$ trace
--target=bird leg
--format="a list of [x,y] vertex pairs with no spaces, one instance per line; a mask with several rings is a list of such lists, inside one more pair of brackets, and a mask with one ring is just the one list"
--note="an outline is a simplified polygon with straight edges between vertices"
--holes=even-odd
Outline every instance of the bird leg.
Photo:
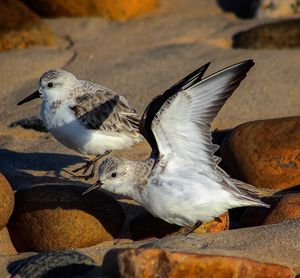
[[99,158],[98,154],[94,159],[86,161],[83,165],[78,168],[77,168],[71,172],[76,173],[82,170],[84,170],[83,172],[83,176],[90,168],[101,156]]
[[[83,178],[86,180],[87,180],[94,177],[95,174],[97,161],[110,153],[112,151],[106,151],[105,153],[98,155],[95,158],[84,163],[84,165],[70,172],[64,169],[65,173],[66,172],[73,177],[78,178]],[[73,174],[84,169],[83,173],[84,174],[80,175]],[[90,174],[86,174],[91,167],[92,167]]]
[[193,226],[187,228],[187,229],[184,233],[183,235],[186,236],[193,232],[195,230],[201,225],[202,225],[202,222],[201,221],[197,221]]

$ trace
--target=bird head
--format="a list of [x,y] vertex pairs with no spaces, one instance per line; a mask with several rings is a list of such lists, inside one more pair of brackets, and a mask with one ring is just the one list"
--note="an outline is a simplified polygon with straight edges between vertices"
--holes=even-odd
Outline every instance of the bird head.
[[78,81],[75,76],[71,73],[60,69],[51,69],[43,74],[40,79],[39,83],[39,87],[37,91],[26,97],[17,104],[21,105],[30,101],[37,98],[41,98],[47,101],[55,101],[59,100],[64,96],[68,94],[74,86],[74,84]]
[[85,194],[95,189],[101,188],[113,193],[119,194],[131,197],[135,189],[135,185],[138,180],[136,164],[136,161],[132,161],[122,158],[113,157],[109,157],[102,162],[99,168],[99,175],[96,183],[87,189],[83,194]]

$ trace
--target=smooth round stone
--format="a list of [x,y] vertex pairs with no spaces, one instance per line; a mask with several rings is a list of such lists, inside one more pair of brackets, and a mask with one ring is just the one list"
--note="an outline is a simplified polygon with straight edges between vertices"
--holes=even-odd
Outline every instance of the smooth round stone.
[[139,15],[151,12],[155,9],[159,1],[157,0],[145,0],[141,1],[131,0],[116,0],[112,1],[94,0],[63,0],[65,1],[57,0],[37,0],[33,1],[27,0],[23,0],[30,8],[42,16],[51,17],[58,17],[95,16],[99,16],[113,19],[123,21]]
[[122,248],[124,249],[112,250],[106,254],[102,267],[103,273],[105,277],[130,277],[134,278],[145,277],[232,277],[252,277],[263,278],[267,277],[288,278],[294,277],[294,271],[290,267],[275,264],[258,261],[242,257],[206,254],[200,254],[178,250],[167,250],[160,248]]
[[7,224],[10,217],[13,211],[14,207],[15,200],[13,191],[9,183],[4,176],[0,173],[0,231]]
[[228,137],[224,139],[221,146],[222,166],[231,176],[258,187],[274,189],[285,189],[293,187],[300,183],[300,131],[299,127],[300,123],[300,117],[283,118],[256,121],[243,124],[235,128]]
[[104,192],[96,190],[86,195],[82,196],[82,192],[86,189],[85,187],[70,185],[59,185],[39,186],[21,190],[16,193],[16,207],[8,226],[14,245],[19,252],[24,251],[35,251],[62,250],[72,248],[77,248],[91,246],[106,241],[114,239],[120,231],[123,225],[124,215],[122,210],[117,201]]
[[9,255],[16,254],[17,252],[15,249],[15,248],[12,243],[8,230],[5,226],[0,232],[0,255]]
[[[30,278],[47,277],[92,277],[87,274],[93,270],[99,268],[95,265],[95,261],[91,258],[81,253],[76,251],[67,250],[65,251],[55,251],[42,253],[28,257],[22,260],[18,260],[11,263],[8,267],[10,274],[14,277]],[[91,276],[94,277],[100,277],[98,276]]]
[[0,1],[0,11],[1,15],[0,20],[1,31],[0,42],[0,51],[5,51],[15,49],[20,49],[27,48],[34,45],[44,46],[53,45],[55,44],[55,39],[51,31],[39,16],[38,16],[31,10],[22,3],[22,1],[14,0],[8,1]]
[[265,219],[264,220],[263,224],[274,224],[282,222],[288,220],[296,219],[300,218],[300,193],[293,193],[295,194],[291,194],[283,195],[282,197],[278,202],[273,205],[269,213]]

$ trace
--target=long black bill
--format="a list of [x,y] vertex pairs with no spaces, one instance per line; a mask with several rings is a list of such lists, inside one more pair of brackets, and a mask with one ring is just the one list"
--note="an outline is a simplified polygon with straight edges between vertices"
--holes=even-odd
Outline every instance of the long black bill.
[[103,183],[99,180],[97,182],[92,185],[86,190],[81,194],[84,195],[93,190],[98,188],[102,188],[101,187]]
[[26,97],[22,100],[17,103],[17,105],[21,105],[28,102],[32,100],[40,97],[40,94],[38,90],[36,91],[30,95]]

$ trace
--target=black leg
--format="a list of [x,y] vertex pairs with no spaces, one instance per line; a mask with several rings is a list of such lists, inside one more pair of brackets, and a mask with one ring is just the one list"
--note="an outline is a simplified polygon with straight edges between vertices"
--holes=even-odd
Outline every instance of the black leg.
[[[109,154],[112,151],[106,151],[106,152],[100,155],[98,155],[93,159],[84,163],[84,165],[70,172],[64,169],[63,170],[70,175],[75,178],[83,178],[86,180],[93,178],[96,170],[96,162],[100,159]],[[74,174],[81,170],[83,170],[84,168],[83,174],[81,175]],[[92,167],[90,174],[86,174],[91,167]]]
[[197,221],[194,226],[192,226],[187,229],[183,235],[186,236],[188,235],[198,228],[202,223],[201,221]]
[[81,166],[72,171],[74,173],[76,173],[84,169],[83,175],[84,174],[85,174],[94,163],[100,158],[101,158],[101,155],[97,155],[94,159],[87,161]]

